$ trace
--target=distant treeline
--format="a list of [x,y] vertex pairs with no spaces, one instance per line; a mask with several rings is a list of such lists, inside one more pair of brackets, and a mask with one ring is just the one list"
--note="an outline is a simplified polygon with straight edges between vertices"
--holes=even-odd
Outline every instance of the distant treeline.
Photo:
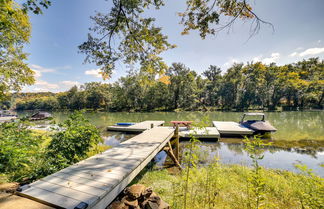
[[261,109],[274,110],[281,106],[284,110],[290,110],[310,108],[323,108],[324,88],[324,61],[317,58],[313,58],[282,66],[278,66],[274,63],[267,65],[260,63],[234,64],[224,73],[216,66],[212,65],[200,75],[183,64],[175,62],[160,79],[150,79],[139,73],[131,73],[112,84],[106,84],[95,82],[87,83],[78,88],[76,86],[65,92],[55,94],[51,93],[21,93],[14,95],[13,106],[18,110],[42,109],[46,110],[61,109],[102,109],[112,111],[151,111],[158,110],[162,111],[185,110],[228,110]]

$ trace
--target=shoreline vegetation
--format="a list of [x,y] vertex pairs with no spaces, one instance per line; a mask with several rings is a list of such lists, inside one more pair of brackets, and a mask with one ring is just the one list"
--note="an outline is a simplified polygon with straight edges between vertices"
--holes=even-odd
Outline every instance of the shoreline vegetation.
[[181,63],[173,63],[169,69],[158,78],[141,73],[132,72],[113,83],[90,82],[80,86],[75,86],[66,92],[54,93],[49,92],[27,93],[13,93],[0,103],[1,109],[30,110],[40,109],[45,110],[78,110],[83,109],[102,110],[116,112],[124,111],[133,112],[168,111],[210,111],[219,110],[226,111],[263,110],[271,111],[282,110],[324,109],[324,61],[316,57],[290,64],[278,66],[274,63],[267,65],[260,62],[236,63],[223,72],[219,67],[212,65],[200,75]]
[[[260,168],[260,176],[255,180],[263,183],[255,187],[250,179],[253,172],[253,168],[240,165],[224,165],[216,162],[206,167],[192,168],[189,176],[187,192],[186,193],[184,184],[185,174],[178,173],[178,174],[171,173],[166,170],[151,169],[143,173],[141,177],[133,182],[151,187],[159,196],[174,208],[184,208],[184,197],[186,194],[188,208],[279,208],[321,208],[323,205],[323,188],[324,190],[323,178],[322,178],[306,172],[299,174],[284,170]],[[259,198],[258,207],[256,207],[257,203],[257,198]],[[259,186],[263,187],[261,190]]]
[[283,170],[262,168],[258,163],[264,158],[262,148],[271,145],[257,136],[252,139],[244,138],[245,149],[249,154],[252,161],[252,165],[248,167],[243,165],[226,165],[219,163],[217,156],[212,163],[204,166],[200,166],[199,161],[203,159],[198,157],[200,151],[198,147],[200,142],[193,137],[187,147],[187,151],[183,153],[182,160],[183,170],[175,173],[171,173],[166,170],[159,170],[152,167],[142,173],[133,183],[143,184],[147,186],[151,186],[154,191],[173,208],[278,208],[322,208],[324,201],[323,195],[324,183],[323,178],[313,174],[311,169],[308,169],[306,165],[298,164],[294,166],[301,172],[299,174]]

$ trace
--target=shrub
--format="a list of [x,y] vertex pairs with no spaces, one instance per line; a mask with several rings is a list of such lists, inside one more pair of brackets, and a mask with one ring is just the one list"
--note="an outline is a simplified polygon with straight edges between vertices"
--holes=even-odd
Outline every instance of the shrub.
[[29,174],[32,169],[31,165],[37,161],[37,153],[39,153],[40,143],[42,140],[40,136],[35,136],[31,130],[27,129],[27,125],[22,122],[13,122],[9,123],[4,123],[0,124],[0,172],[8,175],[9,180],[14,181],[20,181],[25,178],[28,178]]
[[58,126],[63,130],[52,135],[52,139],[50,143],[47,148],[44,161],[42,164],[43,165],[39,175],[47,175],[75,163],[88,157],[88,152],[92,150],[92,148],[102,141],[99,130],[86,119],[80,111],[76,111],[68,117],[68,119]]

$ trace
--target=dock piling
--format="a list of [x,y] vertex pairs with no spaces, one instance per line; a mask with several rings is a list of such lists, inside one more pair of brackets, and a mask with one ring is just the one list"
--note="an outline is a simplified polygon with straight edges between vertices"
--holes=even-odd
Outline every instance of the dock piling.
[[180,161],[179,153],[180,153],[179,137],[179,125],[176,125],[175,134],[175,156],[178,161]]

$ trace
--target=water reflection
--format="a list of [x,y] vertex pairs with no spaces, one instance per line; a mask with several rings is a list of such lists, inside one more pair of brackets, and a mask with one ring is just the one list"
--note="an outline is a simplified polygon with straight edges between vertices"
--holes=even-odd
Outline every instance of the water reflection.
[[[303,112],[266,112],[266,118],[275,127],[279,130],[271,136],[275,140],[295,141],[298,140],[324,140],[324,111],[307,111]],[[118,112],[114,113],[106,112],[86,112],[85,115],[93,124],[102,129],[105,129],[108,125],[112,125],[118,122],[137,122],[147,120],[163,120],[167,123],[164,125],[171,125],[169,122],[173,120],[189,120],[199,122],[203,117],[209,118],[211,127],[211,121],[215,120],[220,121],[239,121],[242,115],[242,112],[162,112],[140,113],[136,113]],[[53,116],[57,122],[61,122],[67,118],[69,112],[53,112]]]
[[[269,146],[262,150],[264,155],[264,159],[260,161],[260,165],[261,165],[267,168],[282,169],[297,172],[297,170],[293,165],[299,163],[305,164],[317,174],[324,177],[324,168],[319,165],[324,164],[324,152],[322,151],[317,152],[313,150],[297,148],[284,149],[273,146]],[[243,143],[211,142],[204,142],[199,145],[201,149],[199,155],[201,165],[202,164],[207,164],[217,158],[224,164],[230,164],[251,165],[251,160],[244,148]],[[106,145],[115,146],[135,135],[129,134],[125,134],[117,132],[106,132],[104,137]],[[154,158],[158,166],[166,166],[170,161],[165,152],[161,151]],[[181,141],[181,151],[185,151],[185,147],[189,142],[187,141]]]
[[[294,164],[305,164],[317,174],[324,177],[324,168],[319,165],[324,164],[324,156],[322,152],[314,153],[314,151],[310,154],[306,152],[300,152],[298,149],[284,150],[280,148],[268,147],[263,150],[264,159],[260,161],[260,165],[261,165],[267,168],[282,169],[297,172],[297,170],[294,166]],[[203,163],[210,162],[216,158],[219,158],[220,161],[225,164],[232,164],[251,165],[252,162],[244,148],[244,144],[236,144],[221,142],[215,143],[202,143],[200,146],[202,151],[208,154],[208,158],[204,159],[204,155],[202,161]],[[190,142],[182,142],[183,151],[185,146],[185,145]]]

